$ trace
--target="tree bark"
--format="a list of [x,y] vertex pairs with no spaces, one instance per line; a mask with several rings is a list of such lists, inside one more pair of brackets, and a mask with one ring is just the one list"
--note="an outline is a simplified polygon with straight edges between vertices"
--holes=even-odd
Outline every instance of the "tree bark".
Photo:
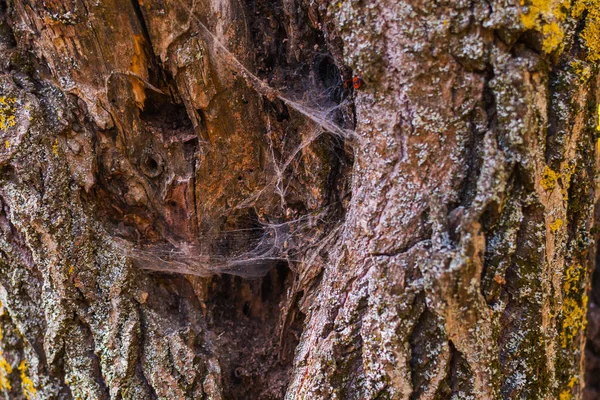
[[480,1],[386,0],[130,0],[1,0],[0,9],[0,388],[9,399],[542,399],[599,398],[600,294],[591,295],[589,342],[586,350],[586,316],[595,260],[599,116],[600,4],[595,0],[496,0]]

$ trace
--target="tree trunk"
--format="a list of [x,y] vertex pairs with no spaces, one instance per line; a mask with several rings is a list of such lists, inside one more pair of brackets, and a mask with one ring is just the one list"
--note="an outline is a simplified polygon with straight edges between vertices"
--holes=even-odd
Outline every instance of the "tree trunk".
[[591,297],[589,342],[586,352],[586,315],[598,235],[593,229],[597,194],[600,34],[600,4],[595,0],[400,1],[396,0],[101,0],[1,0],[0,5],[0,388],[9,399],[559,399],[600,398],[600,283]]

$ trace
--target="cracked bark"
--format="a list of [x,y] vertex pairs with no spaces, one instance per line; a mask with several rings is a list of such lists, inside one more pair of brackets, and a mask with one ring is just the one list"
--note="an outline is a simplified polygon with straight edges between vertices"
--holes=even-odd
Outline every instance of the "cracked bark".
[[232,1],[0,0],[0,284],[1,316],[0,387],[9,398],[106,399],[297,399],[596,398],[598,390],[598,294],[592,291],[587,349],[585,335],[585,316],[594,260],[597,159],[598,76],[587,29],[595,21],[594,1],[573,2],[572,7],[551,1],[542,8],[515,0],[467,1]]

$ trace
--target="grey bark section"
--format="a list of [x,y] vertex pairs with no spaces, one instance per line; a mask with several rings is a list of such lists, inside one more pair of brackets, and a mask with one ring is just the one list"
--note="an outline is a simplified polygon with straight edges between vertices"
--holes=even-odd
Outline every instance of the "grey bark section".
[[[518,1],[293,1],[271,2],[51,1],[44,8],[32,1],[0,2],[3,63],[0,79],[0,286],[2,342],[0,386],[10,398],[161,399],[237,398],[338,399],[582,398],[587,295],[591,271],[597,161],[597,67],[588,62],[575,17],[561,19],[562,46],[547,53],[543,29],[525,31],[520,17],[527,12]],[[262,229],[260,241],[248,233]]]

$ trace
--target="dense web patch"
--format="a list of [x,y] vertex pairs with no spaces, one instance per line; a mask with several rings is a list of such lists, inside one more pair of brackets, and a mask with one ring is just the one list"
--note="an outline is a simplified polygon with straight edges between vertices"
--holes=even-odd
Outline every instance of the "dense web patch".
[[304,216],[298,219],[278,224],[265,224],[255,228],[226,231],[215,237],[201,237],[194,243],[178,241],[172,241],[168,243],[132,246],[130,243],[117,239],[117,241],[131,258],[143,269],[200,276],[208,276],[224,273],[249,278],[262,277],[273,267],[282,262],[295,263],[314,259],[327,243],[333,239],[332,231],[326,235],[323,228],[324,223],[319,216]]
[[[278,98],[288,106],[311,120],[318,126],[330,133],[349,140],[356,139],[357,137],[354,131],[339,125],[332,116],[336,110],[343,108],[345,104],[336,104],[332,101],[328,101],[329,104],[320,104],[319,100],[330,99],[334,97],[331,92],[339,89],[332,87],[328,88],[323,92],[316,95],[307,91],[303,92],[301,97],[291,95],[282,90],[271,87],[243,65],[194,13],[194,9],[188,9],[191,18],[197,25],[208,43],[212,43],[213,56],[218,57],[225,61],[234,71],[242,75],[251,87],[259,93],[271,100]],[[331,77],[331,79],[339,79],[339,77]]]
[[[166,242],[158,244],[147,244],[131,243],[123,239],[116,240],[127,254],[142,268],[149,270],[205,276],[223,273],[249,278],[264,276],[273,266],[282,263],[312,262],[326,245],[333,240],[340,227],[339,214],[330,210],[337,205],[331,205],[320,211],[283,222],[272,222],[256,219],[252,227],[219,232],[212,236],[200,236],[193,242],[165,238]],[[209,45],[211,56],[220,59],[234,72],[242,76],[250,87],[271,102],[280,101],[293,111],[293,117],[301,120],[311,128],[304,131],[301,139],[295,138],[297,144],[292,149],[277,149],[271,134],[272,124],[271,115],[266,115],[267,140],[274,174],[272,178],[260,189],[236,205],[237,210],[253,207],[263,195],[274,193],[280,198],[282,210],[286,208],[286,197],[290,179],[294,177],[294,162],[305,149],[325,134],[333,135],[337,140],[347,144],[357,143],[358,138],[353,129],[354,124],[352,111],[353,100],[343,84],[341,74],[328,54],[317,55],[314,70],[321,79],[320,85],[309,84],[301,73],[296,76],[297,82],[293,82],[285,89],[273,88],[244,66],[206,26],[194,13],[194,4],[189,11],[190,27],[195,24],[203,38]],[[134,79],[142,80],[145,86],[152,90],[161,91],[135,74]]]

